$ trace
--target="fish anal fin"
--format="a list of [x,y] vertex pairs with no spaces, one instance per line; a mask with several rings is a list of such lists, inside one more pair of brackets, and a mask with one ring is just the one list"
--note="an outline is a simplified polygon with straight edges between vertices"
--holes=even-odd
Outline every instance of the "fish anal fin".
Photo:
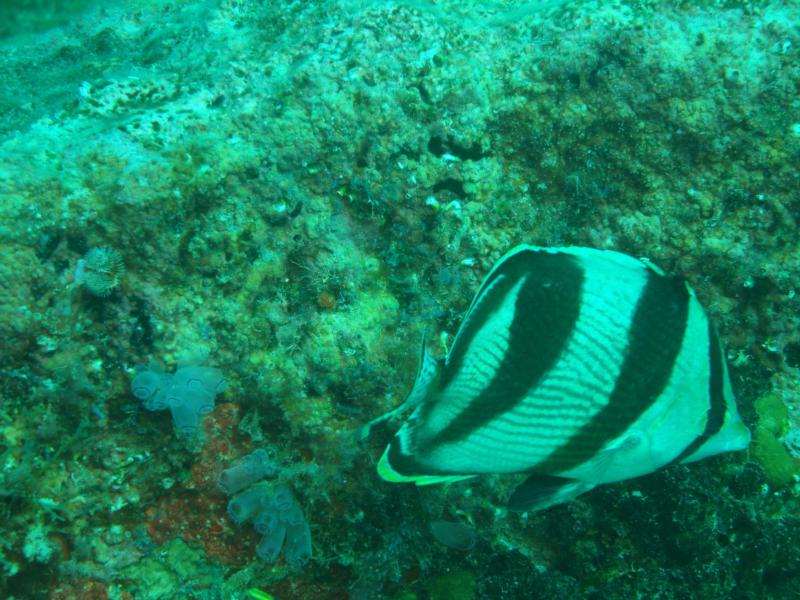
[[509,498],[508,505],[509,509],[517,512],[542,510],[551,506],[569,501],[594,487],[594,485],[573,479],[550,475],[532,474],[516,488]]

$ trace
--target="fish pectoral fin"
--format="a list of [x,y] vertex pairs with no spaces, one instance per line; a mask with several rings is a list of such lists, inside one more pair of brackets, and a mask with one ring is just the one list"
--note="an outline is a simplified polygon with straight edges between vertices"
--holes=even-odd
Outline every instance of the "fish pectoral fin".
[[612,445],[599,452],[581,468],[582,473],[581,477],[592,481],[601,482],[607,481],[604,478],[608,470],[617,463],[625,464],[626,458],[626,453],[634,450],[643,443],[644,437],[640,432],[631,432]]
[[593,485],[573,479],[550,475],[532,474],[514,490],[509,499],[508,504],[510,510],[519,512],[542,510],[551,506],[569,501],[594,487]]

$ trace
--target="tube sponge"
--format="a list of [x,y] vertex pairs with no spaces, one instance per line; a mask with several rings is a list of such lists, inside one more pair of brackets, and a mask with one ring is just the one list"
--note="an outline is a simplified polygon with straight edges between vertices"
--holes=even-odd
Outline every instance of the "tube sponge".
[[262,512],[268,504],[269,498],[265,483],[255,485],[233,497],[228,504],[228,514],[235,523],[239,525],[254,518]]
[[[301,508],[289,490],[284,486],[279,486],[275,490],[261,514],[257,518],[258,528],[263,529],[264,537],[257,551],[258,556],[268,562],[275,560],[280,549],[279,540],[287,561],[293,567],[303,566],[311,557],[312,551],[310,529]],[[278,545],[278,551],[274,550]]]
[[220,477],[220,487],[229,495],[247,485],[251,486],[232,497],[228,505],[228,514],[237,525],[252,520],[254,529],[263,536],[256,550],[257,556],[268,563],[276,560],[282,549],[289,565],[296,567],[302,566],[310,560],[312,554],[311,531],[300,506],[288,488],[284,486],[275,486],[266,482],[261,482],[250,485],[253,477],[271,476],[275,474],[276,468],[269,462],[265,450],[256,450],[233,467],[225,470]]
[[299,522],[286,524],[286,537],[284,545],[284,553],[289,564],[294,567],[298,567],[303,565],[310,559],[312,554],[311,535],[309,525],[302,517]]
[[284,545],[287,530],[285,524],[275,520],[273,526],[263,533],[262,539],[256,549],[257,556],[266,562],[274,562],[277,558]]
[[275,530],[279,526],[278,514],[274,511],[263,511],[254,518],[253,525],[257,533],[265,535]]
[[293,567],[301,566],[309,560],[312,554],[310,529],[304,517],[302,510],[288,489],[281,485],[275,491],[272,498],[272,506],[277,513],[277,521],[285,526],[286,531],[283,549],[288,563]]
[[208,366],[193,365],[179,366],[174,374],[165,373],[158,365],[148,367],[138,366],[131,384],[132,394],[141,401],[147,410],[155,411],[169,408],[176,428],[183,435],[193,435],[199,427],[201,417],[213,411],[215,396],[225,390],[226,383],[220,369]]
[[167,409],[165,389],[170,383],[171,376],[160,371],[157,367],[151,368],[140,366],[136,366],[137,373],[132,381],[131,386],[132,392],[135,397],[141,401],[146,409],[152,411]]
[[236,465],[223,471],[219,478],[219,484],[223,491],[228,495],[236,493],[246,488],[262,478],[274,476],[277,470],[275,466],[270,460],[266,451],[262,449],[258,449],[246,456]]

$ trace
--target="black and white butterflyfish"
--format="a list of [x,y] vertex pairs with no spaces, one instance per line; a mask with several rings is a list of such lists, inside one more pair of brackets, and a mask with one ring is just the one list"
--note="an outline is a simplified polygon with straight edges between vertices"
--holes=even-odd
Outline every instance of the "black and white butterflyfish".
[[518,246],[501,258],[482,282],[444,358],[434,360],[423,342],[417,378],[405,404],[370,424],[414,408],[377,463],[379,476],[390,482],[411,482],[421,485],[455,481],[485,474],[528,474],[509,497],[511,510],[538,510],[570,500],[600,484],[624,480],[650,473],[671,464],[692,462],[715,454],[746,448],[751,434],[739,417],[722,348],[717,333],[691,288],[683,281],[666,275],[651,263],[618,252],[577,247],[557,248]]

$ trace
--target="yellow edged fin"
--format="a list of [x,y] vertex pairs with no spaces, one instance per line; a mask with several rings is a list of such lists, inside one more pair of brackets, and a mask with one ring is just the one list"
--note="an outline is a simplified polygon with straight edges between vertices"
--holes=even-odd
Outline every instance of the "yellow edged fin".
[[450,483],[475,477],[475,475],[403,475],[395,471],[391,466],[388,460],[388,446],[382,456],[377,466],[377,470],[380,477],[386,481],[394,483],[413,483],[419,486],[430,485],[442,483]]
[[276,600],[274,596],[268,593],[263,591],[256,588],[251,588],[246,591],[247,596],[253,600]]

